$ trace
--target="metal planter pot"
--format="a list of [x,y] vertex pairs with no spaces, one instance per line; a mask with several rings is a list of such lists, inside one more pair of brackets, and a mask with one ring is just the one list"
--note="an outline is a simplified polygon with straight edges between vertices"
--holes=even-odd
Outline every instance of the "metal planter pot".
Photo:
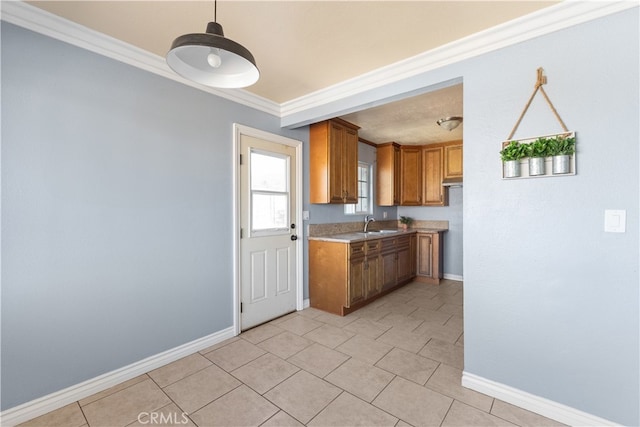
[[553,156],[552,169],[552,174],[563,174],[570,173],[570,155],[556,155],[558,156]]
[[520,177],[521,173],[520,168],[520,161],[518,160],[512,160],[510,161],[505,161],[503,166],[504,168],[503,173],[504,171],[504,177],[507,178]]
[[532,176],[545,175],[545,157],[534,157],[529,159],[529,175]]

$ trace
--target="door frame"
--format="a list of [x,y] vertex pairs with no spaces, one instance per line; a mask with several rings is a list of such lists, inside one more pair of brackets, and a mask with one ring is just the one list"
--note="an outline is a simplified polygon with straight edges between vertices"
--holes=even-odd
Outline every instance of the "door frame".
[[296,200],[294,209],[295,213],[295,223],[298,228],[298,239],[295,243],[296,253],[296,282],[295,286],[296,298],[296,310],[303,310],[303,304],[303,223],[302,219],[303,199],[303,187],[302,170],[303,164],[302,141],[275,134],[236,123],[233,123],[233,152],[232,156],[233,190],[233,211],[232,220],[233,237],[232,241],[233,259],[233,322],[234,336],[241,334],[241,315],[240,311],[241,295],[241,257],[240,250],[241,200],[240,171],[241,137],[244,135],[261,139],[278,144],[294,147],[296,151],[296,171],[295,182]]

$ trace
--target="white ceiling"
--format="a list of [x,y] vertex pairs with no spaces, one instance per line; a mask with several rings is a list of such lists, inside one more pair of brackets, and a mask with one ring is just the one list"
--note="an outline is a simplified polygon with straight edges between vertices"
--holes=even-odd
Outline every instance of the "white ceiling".
[[[559,1],[258,1],[218,0],[217,21],[224,26],[225,36],[241,44],[251,51],[261,72],[260,80],[246,91],[280,104],[310,94],[495,26],[553,5]],[[160,56],[164,57],[173,39],[181,34],[204,32],[207,22],[213,21],[213,1],[28,1],[32,5]],[[441,117],[462,114],[462,84],[342,117],[358,125],[362,137],[373,142],[425,143],[461,139],[464,125],[451,132],[439,128],[434,122]]]

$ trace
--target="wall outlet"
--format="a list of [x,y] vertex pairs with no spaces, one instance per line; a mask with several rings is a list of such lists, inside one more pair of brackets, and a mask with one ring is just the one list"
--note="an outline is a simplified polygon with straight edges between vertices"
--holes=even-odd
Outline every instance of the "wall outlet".
[[383,219],[387,219],[388,215],[389,214],[385,211],[383,211]]

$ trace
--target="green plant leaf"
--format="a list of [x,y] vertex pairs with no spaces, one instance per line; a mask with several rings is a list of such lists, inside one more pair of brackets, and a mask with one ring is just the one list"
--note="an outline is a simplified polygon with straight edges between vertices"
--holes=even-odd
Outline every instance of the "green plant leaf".
[[525,144],[521,144],[517,141],[511,141],[507,146],[502,149],[499,153],[501,157],[502,161],[519,160],[528,156],[528,149]]

